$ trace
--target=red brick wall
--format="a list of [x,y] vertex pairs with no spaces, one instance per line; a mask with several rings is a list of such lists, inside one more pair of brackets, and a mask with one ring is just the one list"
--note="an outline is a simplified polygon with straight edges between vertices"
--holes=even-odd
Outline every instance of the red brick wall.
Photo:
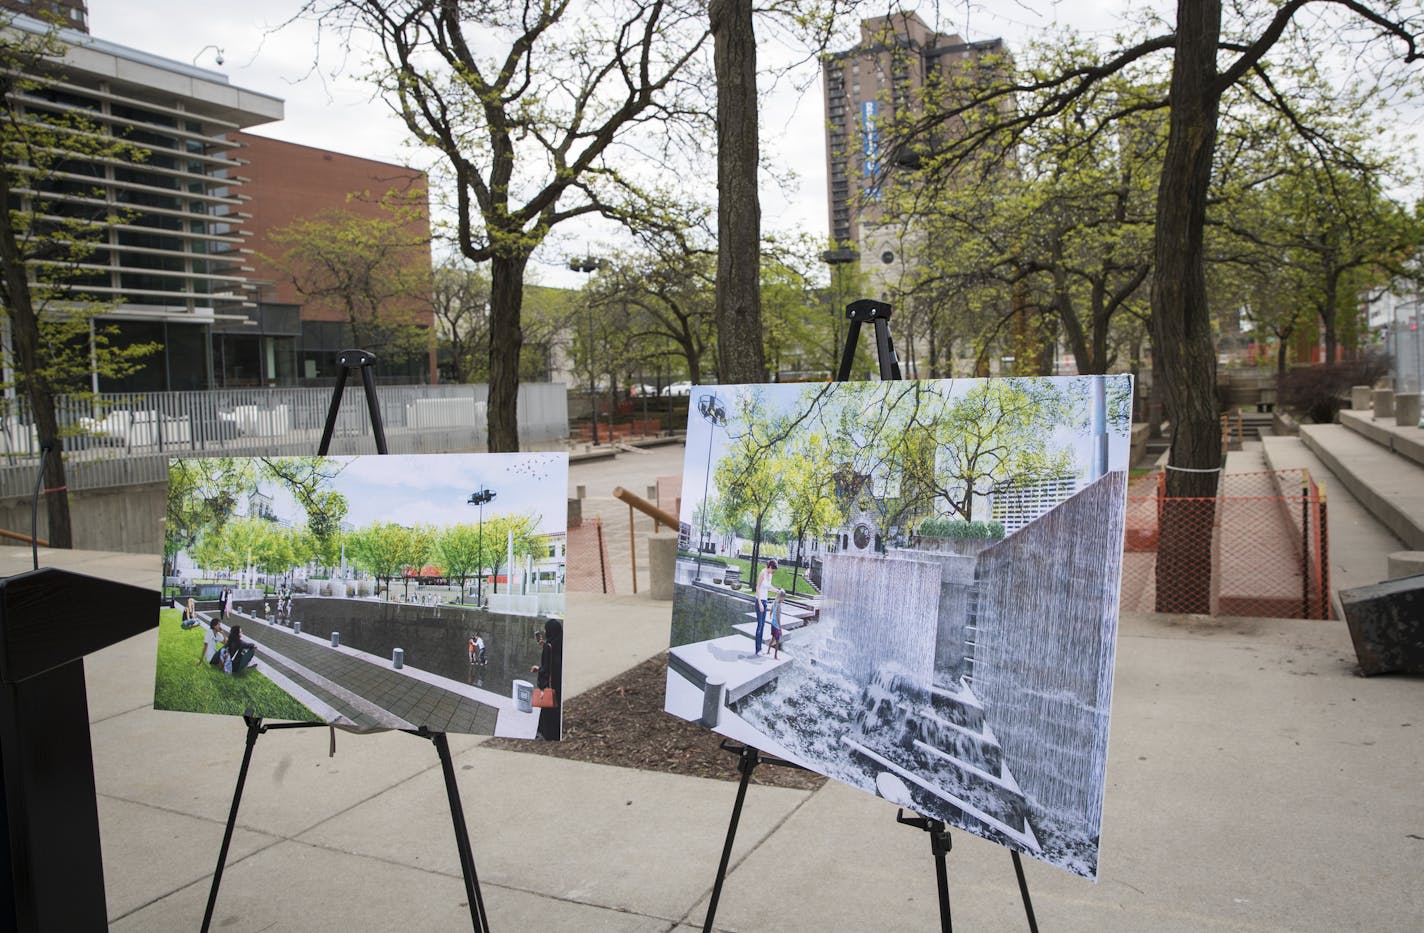
[[[248,279],[266,284],[260,289],[261,300],[275,303],[302,304],[301,297],[264,256],[278,252],[267,237],[271,231],[328,210],[345,209],[365,217],[386,216],[373,199],[389,191],[418,192],[419,218],[408,226],[413,237],[428,243],[430,230],[427,192],[428,182],[424,172],[397,165],[237,132],[232,137],[242,145],[234,154],[247,163],[236,171],[247,180],[237,191],[250,199],[243,209],[252,216],[243,226],[250,233],[245,245],[252,253],[246,264],[254,268]],[[302,307],[304,320],[343,320],[338,310]],[[433,327],[434,315],[427,297],[417,310],[419,320]],[[431,266],[429,246],[413,251],[409,261]],[[431,378],[434,382],[434,352],[431,356]],[[350,197],[368,192],[373,198]]]

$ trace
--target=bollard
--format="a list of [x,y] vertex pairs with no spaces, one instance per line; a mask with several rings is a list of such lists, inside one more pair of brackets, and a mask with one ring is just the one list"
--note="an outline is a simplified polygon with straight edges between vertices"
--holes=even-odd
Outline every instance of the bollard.
[[1396,424],[1400,426],[1414,427],[1419,425],[1421,413],[1420,393],[1396,393],[1394,400],[1394,413]]
[[1357,385],[1351,387],[1351,409],[1357,411],[1369,410],[1371,406],[1371,387],[1366,385]]
[[532,683],[522,680],[513,680],[513,697],[517,709],[521,712],[533,712],[532,699],[534,687]]
[[332,631],[330,638],[331,647],[340,647],[340,638],[339,631]]
[[1374,389],[1373,394],[1373,419],[1378,420],[1384,418],[1394,418],[1394,393],[1392,389]]
[[658,601],[667,601],[673,599],[676,568],[678,534],[674,532],[660,532],[646,536],[650,579],[651,599]]
[[1418,574],[1424,574],[1424,551],[1397,551],[1387,555],[1387,580]]
[[725,691],[725,681],[709,677],[705,682],[702,713],[699,723],[703,726],[709,728],[715,728],[720,718],[720,711],[724,703]]
[[398,670],[403,668],[404,653],[402,648],[393,648],[392,659],[393,668]]
[[301,623],[298,621],[292,623],[293,632],[296,634],[301,634]]

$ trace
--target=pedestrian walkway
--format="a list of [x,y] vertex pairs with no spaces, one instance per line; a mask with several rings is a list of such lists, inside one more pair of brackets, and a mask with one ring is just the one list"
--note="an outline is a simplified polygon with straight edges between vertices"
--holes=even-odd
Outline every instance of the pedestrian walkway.
[[397,670],[380,664],[353,650],[330,646],[314,638],[296,634],[249,616],[241,615],[244,636],[259,645],[258,661],[272,666],[321,699],[352,724],[364,728],[417,728],[424,726],[436,732],[495,734],[501,711],[498,706],[477,700],[468,694],[477,689],[447,681],[449,687],[440,686],[432,674],[418,679],[410,669]]

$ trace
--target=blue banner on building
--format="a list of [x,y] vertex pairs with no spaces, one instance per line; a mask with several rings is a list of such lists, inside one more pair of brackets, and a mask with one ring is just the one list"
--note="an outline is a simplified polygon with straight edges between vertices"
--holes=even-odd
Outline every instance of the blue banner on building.
[[877,121],[878,107],[876,100],[862,101],[861,110],[863,157],[864,175],[868,181],[863,189],[864,196],[870,199],[878,199],[879,195],[878,179],[880,174],[880,144]]

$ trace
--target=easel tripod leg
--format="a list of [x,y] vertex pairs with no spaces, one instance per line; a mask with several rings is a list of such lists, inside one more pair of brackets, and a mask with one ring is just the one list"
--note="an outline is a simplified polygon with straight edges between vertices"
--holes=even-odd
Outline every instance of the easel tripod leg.
[[1024,871],[1020,855],[1017,850],[1011,850],[1011,853],[1029,928],[1030,933],[1037,933],[1038,930]]
[[711,933],[720,896],[727,872],[742,808],[750,778],[759,760],[759,752],[754,748],[748,746],[741,749],[739,763],[741,776],[719,866],[703,928],[704,933]]
[[952,921],[949,889],[947,874],[947,854],[952,846],[948,831],[942,823],[936,821],[927,827],[930,836],[932,852],[936,865],[936,880],[942,933],[952,933]]
[[478,882],[475,865],[446,734],[441,731],[430,735],[439,756],[446,787],[450,810],[466,891],[473,929],[478,933],[488,933],[489,927],[486,912]]
[[222,842],[208,897],[201,929],[205,933],[209,930],[233,833],[247,774],[257,738],[262,730],[260,717],[245,716],[248,727],[245,748],[233,796]]

